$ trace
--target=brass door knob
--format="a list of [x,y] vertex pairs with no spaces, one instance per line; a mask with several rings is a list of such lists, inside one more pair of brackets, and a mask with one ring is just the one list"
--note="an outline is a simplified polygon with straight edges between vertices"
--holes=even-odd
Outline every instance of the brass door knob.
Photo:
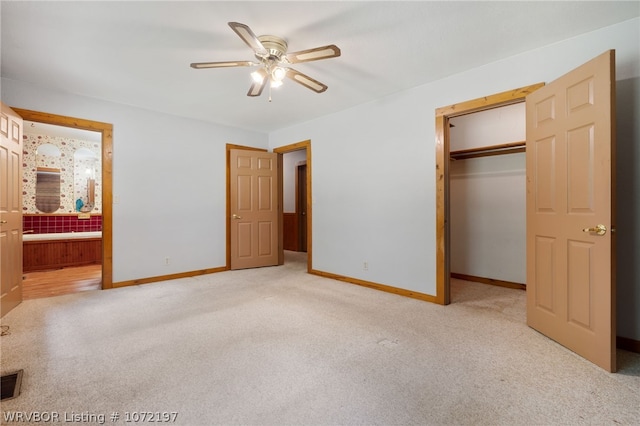
[[606,234],[607,229],[605,225],[599,224],[595,226],[597,227],[589,228],[585,228],[584,227],[583,232],[594,233],[601,236]]
[[242,219],[242,217],[236,214],[234,214],[232,215],[233,219]]

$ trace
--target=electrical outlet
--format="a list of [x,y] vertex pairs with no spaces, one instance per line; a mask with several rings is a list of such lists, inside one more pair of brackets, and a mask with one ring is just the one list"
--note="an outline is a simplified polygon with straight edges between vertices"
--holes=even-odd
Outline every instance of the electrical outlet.
[[363,269],[364,271],[368,271],[369,270],[369,266],[367,261],[364,261],[363,264]]
[[165,259],[165,265],[169,265],[170,263],[170,259],[171,258],[167,257]]

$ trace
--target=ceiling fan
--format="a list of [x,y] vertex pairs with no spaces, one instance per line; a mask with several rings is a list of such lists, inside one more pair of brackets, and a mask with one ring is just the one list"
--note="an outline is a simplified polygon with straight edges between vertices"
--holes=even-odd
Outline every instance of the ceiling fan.
[[290,64],[314,61],[341,56],[341,50],[336,45],[329,45],[295,52],[287,53],[288,43],[282,38],[270,35],[256,36],[247,25],[235,22],[227,23],[231,28],[253,51],[259,62],[245,61],[236,61],[191,63],[191,67],[195,69],[239,67],[248,66],[256,66],[261,68],[251,73],[253,82],[246,96],[259,97],[268,82],[271,88],[282,85],[282,81],[286,77],[318,93],[326,91],[328,86],[288,66]]

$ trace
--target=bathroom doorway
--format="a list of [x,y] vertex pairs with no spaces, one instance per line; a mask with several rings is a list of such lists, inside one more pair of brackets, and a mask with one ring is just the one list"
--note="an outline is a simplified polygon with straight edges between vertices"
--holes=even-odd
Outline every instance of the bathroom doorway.
[[[33,245],[28,250],[42,250],[53,257],[40,257],[25,270],[26,298],[45,297],[87,290],[112,287],[112,124],[16,108],[12,108],[26,121],[24,134],[25,152],[34,151],[33,161],[46,163],[47,159],[38,160],[35,154],[38,144],[53,142],[48,145],[63,145],[64,156],[69,163],[59,167],[48,167],[52,169],[60,168],[60,206],[52,212],[45,212],[35,208],[36,185],[28,181],[24,182],[23,221],[24,225],[23,250],[26,265],[30,253],[24,252],[27,244]],[[30,170],[24,177],[26,181],[30,176],[37,180],[38,164],[29,164]],[[60,250],[66,250],[62,257],[72,260],[57,266],[54,257],[60,254]],[[58,240],[44,243],[49,237],[43,234],[63,234],[68,234],[63,238],[59,235]],[[100,165],[100,169],[92,169],[86,165],[92,163],[91,150],[95,155],[95,163]],[[71,141],[82,140],[81,147],[74,147]],[[67,170],[76,161],[77,170]],[[77,155],[72,159],[74,153],[68,150],[76,151]]]

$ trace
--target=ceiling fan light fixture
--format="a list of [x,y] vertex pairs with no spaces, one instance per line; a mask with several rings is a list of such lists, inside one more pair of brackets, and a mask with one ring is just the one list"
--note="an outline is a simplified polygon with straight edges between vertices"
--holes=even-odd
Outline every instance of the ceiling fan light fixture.
[[263,82],[265,75],[264,70],[261,69],[253,72],[250,74],[254,82],[259,84]]
[[271,79],[271,88],[277,88],[281,86],[282,86],[283,83],[282,80],[277,80]]
[[285,78],[286,74],[286,69],[285,69],[281,67],[275,67],[272,73],[272,76],[273,80],[281,82]]

